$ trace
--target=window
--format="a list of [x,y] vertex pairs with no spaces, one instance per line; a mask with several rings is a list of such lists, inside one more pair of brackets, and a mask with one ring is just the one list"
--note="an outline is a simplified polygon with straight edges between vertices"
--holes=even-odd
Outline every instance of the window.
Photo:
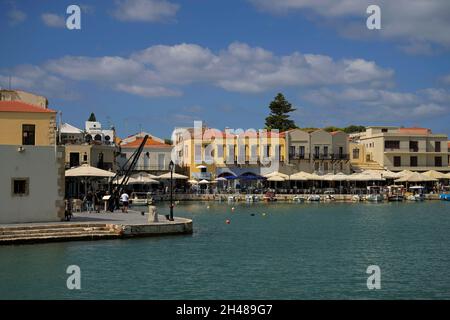
[[304,158],[305,154],[305,146],[300,146],[300,158]]
[[401,165],[401,157],[399,156],[394,156],[393,161],[394,159],[394,167],[400,167]]
[[400,149],[400,141],[391,141],[387,140],[386,142],[385,140],[385,149]]
[[388,131],[388,129],[386,128],[382,128],[381,131],[383,133],[387,133]]
[[441,143],[440,141],[436,141],[435,144],[435,152],[441,152]]
[[324,162],[324,171],[328,171],[328,162]]
[[27,196],[29,193],[29,179],[27,178],[12,178],[12,195],[15,196]]
[[319,164],[320,166],[319,162],[315,162],[315,171],[319,171]]
[[80,164],[80,158],[79,153],[71,152],[69,155],[69,164],[71,168],[74,167],[78,167]]
[[436,157],[435,158],[435,166],[438,167],[442,167],[442,157],[440,156]]
[[343,155],[343,147],[339,147],[339,155],[341,159]]
[[23,125],[22,126],[22,145],[35,145],[35,125],[25,124]]
[[359,148],[355,148],[354,150],[353,148],[353,159],[359,159],[359,155],[360,151]]
[[289,154],[290,156],[294,156],[295,154],[295,150],[296,150],[295,146],[290,146],[289,149]]
[[319,158],[320,151],[320,147],[319,146],[315,146],[314,151],[315,149],[314,154],[314,156],[317,158]]
[[324,146],[324,156],[327,157],[328,155],[328,146]]
[[410,166],[413,167],[417,167],[418,165],[418,160],[417,156],[411,156],[410,159]]
[[409,148],[411,152],[418,152],[418,141],[410,141],[409,144]]

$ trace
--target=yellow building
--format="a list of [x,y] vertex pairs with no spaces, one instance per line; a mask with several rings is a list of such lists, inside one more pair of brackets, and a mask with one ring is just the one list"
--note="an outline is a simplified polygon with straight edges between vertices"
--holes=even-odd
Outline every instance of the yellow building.
[[283,164],[286,158],[286,145],[284,133],[279,133],[263,131],[234,131],[227,129],[224,131],[202,127],[197,128],[177,128],[174,132],[173,139],[175,147],[173,155],[177,160],[177,164],[185,169],[190,178],[199,180],[204,179],[211,180],[227,173],[238,176],[238,175],[249,172],[258,175],[266,173],[265,171],[276,171],[279,166]]
[[5,145],[29,145],[44,146],[55,145],[56,141],[56,112],[50,109],[37,106],[18,101],[0,101],[0,118],[1,122],[0,131],[0,144]]
[[0,203],[5,204],[0,211],[0,223],[15,223],[38,222],[58,221],[64,218],[64,148],[56,146],[56,127],[55,122],[56,112],[45,107],[25,103],[21,101],[4,101],[0,102],[0,164]]

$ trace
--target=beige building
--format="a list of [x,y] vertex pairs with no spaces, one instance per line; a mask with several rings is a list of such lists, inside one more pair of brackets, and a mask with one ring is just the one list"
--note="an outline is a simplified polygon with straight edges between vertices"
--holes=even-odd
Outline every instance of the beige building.
[[13,223],[36,222],[58,221],[64,218],[64,149],[56,145],[55,111],[42,107],[25,103],[21,101],[0,101],[0,200],[2,204],[0,212],[0,223]]
[[47,108],[48,106],[48,102],[47,98],[27,92],[19,90],[11,90],[4,89],[0,90],[0,101],[20,101],[29,104],[41,107],[42,108]]
[[56,144],[56,111],[32,105],[19,101],[0,101],[0,107],[2,124],[0,127],[0,144],[21,145],[26,145],[47,146]]
[[447,144],[448,138],[446,134],[433,134],[430,129],[422,128],[404,128],[392,126],[371,126],[363,133],[353,136],[353,142],[351,145],[351,158],[352,164],[356,170],[373,166],[374,168],[385,169],[396,171],[406,170],[421,171],[435,170],[440,171],[449,171],[449,152]]
[[120,153],[116,160],[119,167],[124,167],[128,160],[132,157],[133,153],[137,150],[143,141],[145,134],[149,136],[136,165],[133,171],[145,171],[157,174],[169,171],[169,164],[171,160],[171,156],[172,146],[164,142],[164,140],[144,132],[142,132],[135,135],[133,135],[122,140],[120,144]]
[[259,132],[252,130],[247,131],[226,129],[223,131],[203,126],[195,128],[176,128],[172,136],[174,143],[173,157],[177,165],[184,168],[185,172],[190,178],[200,180],[204,179],[209,180],[229,174],[236,176],[243,174],[261,175],[269,172],[281,170],[285,163],[286,157],[286,147],[284,133],[267,132],[263,131]]
[[290,171],[295,172],[301,171],[323,173],[332,173],[340,172],[349,173],[350,171],[348,135],[342,131],[328,132],[320,129],[312,132],[307,132],[300,129],[293,129],[286,132],[286,142],[288,153],[288,162],[291,167]]

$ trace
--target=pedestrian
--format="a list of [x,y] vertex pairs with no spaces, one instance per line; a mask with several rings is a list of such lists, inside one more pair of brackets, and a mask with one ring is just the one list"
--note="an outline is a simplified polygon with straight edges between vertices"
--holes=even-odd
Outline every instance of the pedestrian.
[[90,212],[93,211],[93,207],[94,195],[92,191],[91,192],[90,190],[86,196],[86,204],[88,213],[92,213]]
[[128,211],[129,199],[129,195],[124,191],[120,197],[120,199],[122,203],[122,212],[127,213]]

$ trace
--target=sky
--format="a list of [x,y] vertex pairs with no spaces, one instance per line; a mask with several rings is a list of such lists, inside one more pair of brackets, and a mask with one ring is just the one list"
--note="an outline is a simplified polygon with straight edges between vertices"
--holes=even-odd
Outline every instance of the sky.
[[[144,130],[162,138],[169,138],[174,127],[193,126],[193,120],[204,120],[209,127],[219,128],[263,129],[270,101],[281,91],[297,110],[290,115],[299,127],[314,127],[360,125],[392,125],[429,127],[436,133],[450,134],[450,0],[277,0],[232,0],[222,1],[200,0],[100,0],[96,1],[34,0],[0,0],[0,87],[8,89],[11,78],[11,87],[44,95],[49,99],[49,107],[62,112],[63,121],[82,128],[92,111],[105,127],[114,125],[119,136],[126,136]],[[381,8],[381,30],[369,30],[366,25],[367,7],[373,3]],[[76,3],[81,9],[81,30],[71,30],[66,27],[67,7]]]

